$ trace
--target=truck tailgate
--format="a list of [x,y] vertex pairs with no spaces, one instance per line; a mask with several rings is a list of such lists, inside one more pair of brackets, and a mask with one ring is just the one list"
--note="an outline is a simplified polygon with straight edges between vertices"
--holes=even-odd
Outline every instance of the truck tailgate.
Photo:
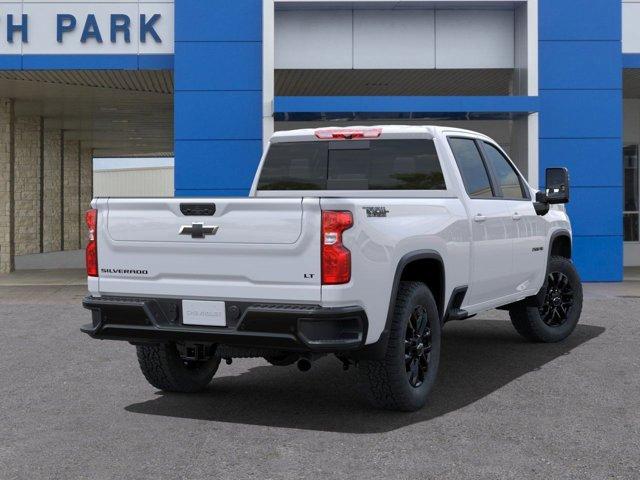
[[[286,198],[198,198],[126,199],[97,199],[98,235],[99,293],[113,295],[219,299],[320,302],[320,243],[321,213],[318,199]],[[203,205],[215,205],[214,215],[199,215],[187,212],[186,206]],[[202,227],[207,234],[202,236]]]

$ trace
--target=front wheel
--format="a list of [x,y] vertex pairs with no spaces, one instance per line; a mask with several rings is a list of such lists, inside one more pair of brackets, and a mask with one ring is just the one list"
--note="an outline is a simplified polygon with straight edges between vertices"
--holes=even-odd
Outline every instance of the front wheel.
[[216,356],[200,361],[187,360],[182,358],[175,343],[165,343],[163,344],[145,344],[136,346],[138,359],[141,370],[148,382],[156,388],[164,391],[190,393],[201,391],[208,385],[216,372],[220,362],[220,358]]
[[436,303],[430,290],[424,283],[412,281],[404,281],[400,283],[390,330],[386,354],[383,360],[360,361],[358,365],[359,382],[370,403],[376,407],[392,410],[414,411],[423,407],[436,379],[440,357],[441,325]]
[[574,330],[579,320],[581,314],[583,297],[581,280],[571,260],[563,257],[553,256],[549,262],[546,280],[539,294],[512,305],[509,309],[510,318],[515,328],[522,336],[531,341],[551,343],[560,341],[568,337]]

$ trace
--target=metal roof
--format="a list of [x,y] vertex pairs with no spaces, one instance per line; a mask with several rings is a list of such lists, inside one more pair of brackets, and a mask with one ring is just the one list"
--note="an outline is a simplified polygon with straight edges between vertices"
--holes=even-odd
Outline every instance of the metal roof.
[[334,96],[347,95],[362,96],[375,95],[458,96],[509,95],[513,93],[514,70],[510,69],[375,69],[339,69],[335,70],[303,69],[288,70],[280,69],[275,71],[275,95],[280,96]]
[[171,71],[157,70],[159,71],[113,70],[33,70],[29,71],[0,71],[0,79],[33,82],[70,86],[82,86],[140,92],[170,94],[174,92],[173,75]]
[[94,149],[94,155],[100,157],[162,155],[173,155],[173,71],[138,71],[118,70],[90,71],[84,70],[44,71],[0,71],[0,96],[16,99],[15,110],[17,116],[42,116],[45,120],[45,128],[64,130],[66,139],[80,140],[84,147]]

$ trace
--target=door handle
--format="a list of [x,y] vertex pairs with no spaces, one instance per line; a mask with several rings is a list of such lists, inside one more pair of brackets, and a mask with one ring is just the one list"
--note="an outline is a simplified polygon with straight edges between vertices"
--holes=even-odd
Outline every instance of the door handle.
[[475,215],[474,220],[474,221],[479,223],[483,222],[488,218],[483,215],[479,213]]
[[514,221],[518,221],[521,220],[522,216],[517,212],[515,212],[512,216],[512,218]]

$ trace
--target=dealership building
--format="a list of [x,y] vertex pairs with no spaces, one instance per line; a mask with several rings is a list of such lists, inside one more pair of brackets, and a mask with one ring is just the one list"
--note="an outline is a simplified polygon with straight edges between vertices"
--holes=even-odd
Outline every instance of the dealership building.
[[624,266],[640,266],[639,186],[640,104],[640,0],[446,0],[416,1],[184,0],[168,1],[0,0],[0,272],[9,272],[24,259],[81,249],[84,242],[83,214],[93,194],[92,159],[103,157],[175,157],[172,187],[176,196],[246,196],[266,140],[274,130],[333,125],[442,124],[482,131],[502,144],[533,185],[540,185],[546,166],[568,166],[571,176],[571,213],[574,229],[574,259],[585,281],[620,281]]

